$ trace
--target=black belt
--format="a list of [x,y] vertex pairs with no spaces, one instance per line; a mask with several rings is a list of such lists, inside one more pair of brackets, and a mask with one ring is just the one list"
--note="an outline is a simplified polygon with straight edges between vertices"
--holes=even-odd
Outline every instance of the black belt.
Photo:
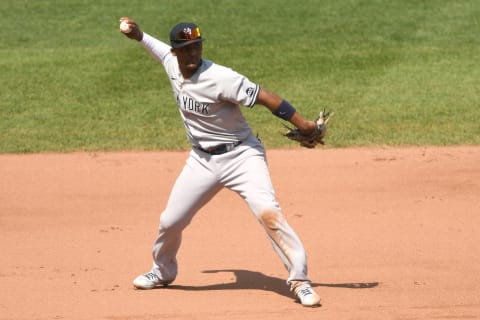
[[208,148],[208,149],[201,148],[200,146],[196,146],[194,147],[208,154],[213,155],[220,155],[230,151],[234,149],[234,148],[242,143],[242,141],[240,141],[233,143],[223,144]]

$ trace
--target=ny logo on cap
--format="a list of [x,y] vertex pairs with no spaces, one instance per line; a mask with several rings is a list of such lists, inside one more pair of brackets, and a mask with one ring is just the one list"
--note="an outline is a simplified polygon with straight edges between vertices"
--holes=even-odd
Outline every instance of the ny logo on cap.
[[184,27],[182,31],[178,33],[176,38],[179,40],[192,40],[196,39],[200,37],[200,32],[198,27],[196,27],[193,29],[190,27]]

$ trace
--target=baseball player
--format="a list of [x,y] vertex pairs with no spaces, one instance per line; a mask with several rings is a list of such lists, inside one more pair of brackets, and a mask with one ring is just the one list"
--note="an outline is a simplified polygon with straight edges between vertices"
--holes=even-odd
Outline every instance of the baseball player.
[[197,25],[192,23],[179,23],[170,31],[170,45],[161,41],[142,31],[134,20],[125,17],[120,19],[123,24],[121,30],[127,37],[139,41],[148,52],[163,65],[170,81],[176,102],[192,147],[185,165],[173,186],[167,204],[161,215],[158,235],[153,246],[153,266],[150,271],[135,278],[132,284],[139,289],[149,289],[170,284],[176,279],[178,268],[176,256],[180,246],[183,231],[199,209],[203,206],[222,188],[229,188],[241,196],[263,227],[275,250],[283,262],[289,274],[287,284],[303,306],[320,306],[320,298],[311,286],[311,282],[307,275],[307,259],[304,247],[298,236],[287,222],[276,199],[267,164],[264,146],[253,134],[240,109],[241,105],[251,108],[256,104],[264,105],[275,115],[293,124],[301,133],[308,134],[315,129],[315,123],[303,118],[290,103],[273,93],[266,90],[235,71],[202,58],[202,45],[203,38]]

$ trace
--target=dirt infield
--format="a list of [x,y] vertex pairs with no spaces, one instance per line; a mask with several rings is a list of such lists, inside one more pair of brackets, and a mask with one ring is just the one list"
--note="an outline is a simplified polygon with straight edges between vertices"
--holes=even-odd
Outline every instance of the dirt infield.
[[171,187],[187,156],[187,152],[93,153],[22,155],[0,155],[0,319],[258,319],[480,319],[480,147],[460,147],[318,149],[268,150],[268,156],[273,181],[279,201],[288,220],[300,236],[307,250],[311,277],[322,300],[321,308],[305,308],[295,302],[285,283],[287,274],[259,225],[240,198],[230,191],[223,191],[200,211],[184,234],[184,240],[179,254],[180,274],[171,287],[146,291],[134,290],[131,283],[134,277],[151,267],[150,253],[159,218]]

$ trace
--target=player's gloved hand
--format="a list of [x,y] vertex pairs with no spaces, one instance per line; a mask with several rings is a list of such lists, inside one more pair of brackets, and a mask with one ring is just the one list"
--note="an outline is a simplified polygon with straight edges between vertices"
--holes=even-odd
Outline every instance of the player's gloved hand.
[[127,17],[123,17],[119,19],[120,23],[124,21],[127,22],[131,30],[131,31],[127,33],[120,31],[123,34],[129,38],[134,40],[141,41],[143,38],[143,33],[138,25],[134,20]]
[[307,134],[303,133],[298,129],[294,129],[287,126],[288,132],[284,135],[290,139],[299,142],[301,146],[308,148],[315,148],[317,144],[324,144],[324,138],[326,134],[327,130],[327,126],[329,119],[333,114],[333,113],[325,111],[321,111],[319,115],[315,121],[315,127],[313,131]]

